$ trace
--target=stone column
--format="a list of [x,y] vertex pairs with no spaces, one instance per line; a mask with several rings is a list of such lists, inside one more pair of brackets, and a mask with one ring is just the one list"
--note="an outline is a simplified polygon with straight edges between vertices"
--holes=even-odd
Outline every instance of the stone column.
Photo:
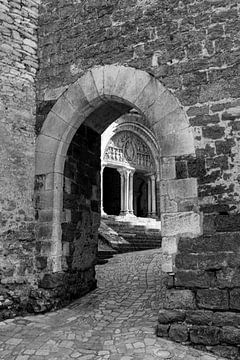
[[151,217],[152,210],[151,201],[152,203],[151,188],[151,179],[152,178],[148,177],[148,217]]
[[129,173],[129,207],[128,205],[129,213],[132,214],[133,214],[133,180],[134,170],[130,170]]
[[151,206],[152,204],[151,208],[152,207],[151,213],[152,217],[156,217],[156,177],[153,173],[153,175],[151,175],[151,193],[152,201]]
[[124,215],[126,211],[125,202],[125,173],[124,169],[120,168],[116,170],[119,172],[121,181],[121,185],[120,190],[121,194],[120,195],[121,199],[120,206],[120,215]]
[[124,187],[125,193],[125,199],[124,197],[125,203],[125,214],[129,214],[129,173],[130,173],[128,169],[125,169],[124,173],[125,175],[125,189]]

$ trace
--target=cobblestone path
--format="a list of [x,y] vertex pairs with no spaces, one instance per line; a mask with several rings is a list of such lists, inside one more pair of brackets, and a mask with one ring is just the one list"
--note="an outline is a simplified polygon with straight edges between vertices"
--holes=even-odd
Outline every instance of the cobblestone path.
[[100,360],[129,360],[133,359],[146,360],[160,359],[189,360],[223,360],[212,355],[197,351],[191,348],[155,337],[155,328],[157,321],[157,310],[161,304],[164,296],[164,277],[160,270],[161,260],[161,250],[149,250],[146,251],[117,255],[106,264],[97,267],[98,288],[84,297],[76,301],[66,308],[55,312],[42,315],[17,318],[0,323],[0,359],[9,360],[53,360],[74,359],[89,360],[93,359]]

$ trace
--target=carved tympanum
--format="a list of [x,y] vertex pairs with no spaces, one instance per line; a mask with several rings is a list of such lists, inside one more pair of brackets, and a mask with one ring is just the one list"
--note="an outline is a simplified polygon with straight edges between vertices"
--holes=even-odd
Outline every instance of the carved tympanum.
[[108,162],[129,164],[137,169],[152,170],[154,167],[153,157],[149,148],[145,142],[138,136],[134,133],[129,131],[122,131],[113,136],[110,140],[106,148],[104,155],[104,160]]

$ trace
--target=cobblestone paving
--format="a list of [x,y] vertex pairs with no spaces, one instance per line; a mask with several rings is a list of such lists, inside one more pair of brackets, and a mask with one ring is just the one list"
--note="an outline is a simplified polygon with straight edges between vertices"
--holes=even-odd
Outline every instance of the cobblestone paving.
[[187,360],[225,360],[173,342],[158,338],[154,334],[157,321],[157,311],[162,302],[164,295],[164,277],[160,270],[161,260],[161,250],[149,250],[146,251],[117,255],[106,264],[97,267],[98,288],[84,297],[76,301],[66,308],[55,312],[36,316],[20,317],[0,323],[0,359],[9,360],[53,360],[74,359],[89,360],[93,359],[100,360],[127,360],[136,359],[143,360],[166,359],[178,360],[182,359]]

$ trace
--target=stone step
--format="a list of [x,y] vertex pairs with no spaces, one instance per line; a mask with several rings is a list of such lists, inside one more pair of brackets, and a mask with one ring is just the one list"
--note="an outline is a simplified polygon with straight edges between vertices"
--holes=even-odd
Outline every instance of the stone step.
[[[137,220],[140,219],[135,217],[131,218],[132,222],[125,219],[123,222],[122,217],[112,217],[108,218],[104,217],[101,222],[101,225],[99,229],[99,236],[112,246],[111,247],[119,252],[124,252],[157,248],[161,247],[161,232],[160,221],[158,220],[146,218],[140,218],[141,224],[137,223]],[[158,224],[153,227],[153,223]],[[134,225],[133,221],[136,222]]]
[[106,222],[106,225],[110,227],[116,231],[119,231],[123,229],[133,229],[136,231],[148,231],[157,232],[161,232],[161,230],[162,229],[149,226],[143,225],[138,225],[122,223],[110,223]]
[[124,226],[143,226],[149,228],[157,229],[161,230],[161,222],[159,219],[147,218],[141,218],[133,216],[128,217],[116,216],[108,216],[103,218],[104,221],[107,225],[112,226],[110,225],[115,226],[119,225]]
[[98,252],[97,257],[100,259],[108,259],[113,257],[117,252],[118,251],[111,250],[113,251],[108,250],[110,251],[106,250],[101,250],[99,251]]

